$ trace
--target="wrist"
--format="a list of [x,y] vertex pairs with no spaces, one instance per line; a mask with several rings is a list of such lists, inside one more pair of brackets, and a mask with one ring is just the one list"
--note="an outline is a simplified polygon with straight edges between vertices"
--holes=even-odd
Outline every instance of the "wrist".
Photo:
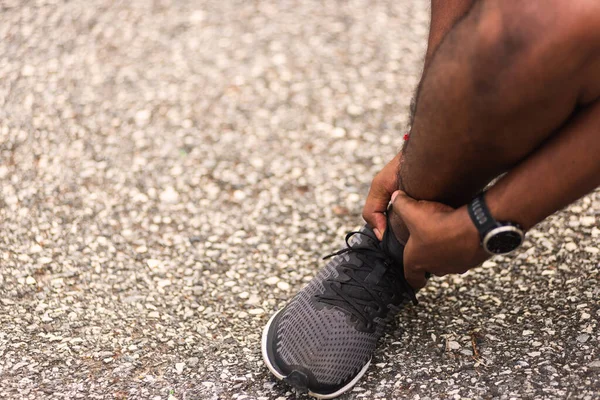
[[454,213],[456,217],[456,225],[455,232],[457,232],[457,236],[465,248],[470,249],[475,255],[481,248],[481,242],[479,233],[472,221],[468,213],[467,206],[463,206],[457,209],[456,209]]
[[[512,202],[512,206],[507,206],[507,199],[504,198],[502,192],[492,187],[485,195],[485,200],[489,210],[496,220],[503,221],[509,221],[518,224],[524,233],[537,223],[536,221],[532,221],[530,217],[520,212],[520,207],[515,206],[515,202]],[[522,199],[521,206],[526,199]]]
[[523,242],[525,233],[519,224],[511,220],[498,220],[489,209],[486,199],[485,192],[475,198],[467,205],[467,209],[469,216],[479,235],[481,244],[484,250],[491,255],[507,254],[516,250]]

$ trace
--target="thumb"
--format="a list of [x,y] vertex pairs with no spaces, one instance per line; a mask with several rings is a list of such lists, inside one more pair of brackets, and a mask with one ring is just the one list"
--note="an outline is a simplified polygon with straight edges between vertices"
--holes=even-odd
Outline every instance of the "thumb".
[[402,219],[402,220],[410,230],[413,222],[416,218],[419,210],[418,205],[418,201],[409,196],[403,191],[398,190],[393,193],[391,198],[392,206],[392,210],[396,215]]

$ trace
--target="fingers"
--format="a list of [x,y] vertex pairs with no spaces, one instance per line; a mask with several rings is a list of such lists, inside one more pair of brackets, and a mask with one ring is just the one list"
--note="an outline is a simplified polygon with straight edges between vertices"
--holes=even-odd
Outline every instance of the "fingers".
[[363,217],[368,224],[373,228],[375,233],[379,240],[382,240],[383,233],[386,228],[386,218],[385,214],[391,197],[391,192],[388,188],[388,186],[381,182],[379,178],[376,177],[372,183],[363,211]]
[[397,189],[397,173],[400,167],[401,157],[401,153],[398,153],[373,179],[365,205],[363,209],[363,217],[368,224],[373,228],[375,233],[379,240],[382,240],[383,233],[386,229],[386,218],[385,214],[387,210],[392,193]]
[[413,242],[409,239],[406,245],[404,252],[404,264],[403,266],[405,278],[411,287],[415,290],[417,290],[425,286],[427,282],[426,273],[417,268],[413,261]]
[[409,268],[408,269],[405,265],[404,269],[405,273],[405,277],[410,286],[415,290],[418,290],[425,286],[427,282],[426,273],[422,271]]
[[372,227],[379,240],[382,240],[382,234],[386,228],[386,218],[384,213],[389,202],[390,195],[387,193],[381,193],[381,191],[374,187],[372,187],[369,193],[367,200],[363,209],[363,217],[368,224]]
[[386,222],[385,217],[383,214],[379,214],[377,215],[376,215],[378,222],[378,226],[381,226],[378,228],[374,228],[373,231],[378,239],[378,240],[382,241],[383,239],[383,233],[381,232],[385,232],[386,226]]
[[393,206],[392,211],[397,214],[406,225],[409,230],[411,229],[416,218],[416,214],[418,211],[418,201],[410,197],[404,192],[399,189],[392,194],[391,199]]

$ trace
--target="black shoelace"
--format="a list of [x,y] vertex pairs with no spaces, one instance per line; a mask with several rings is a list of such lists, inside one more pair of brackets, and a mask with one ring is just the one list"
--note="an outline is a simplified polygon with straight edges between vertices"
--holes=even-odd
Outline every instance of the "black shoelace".
[[[362,264],[358,265],[346,262],[339,266],[350,279],[344,281],[334,278],[328,279],[330,290],[316,296],[321,302],[346,309],[359,319],[363,321],[367,329],[372,329],[373,319],[366,310],[369,309],[378,314],[385,311],[386,315],[388,306],[384,293],[391,292],[418,304],[415,293],[403,276],[403,271],[393,266],[394,262],[390,256],[378,246],[368,247],[355,247],[350,244],[351,237],[357,234],[365,236],[378,243],[378,239],[365,232],[354,231],[348,233],[345,238],[347,247],[323,258],[325,259],[351,252],[356,253]],[[357,275],[357,271],[366,268],[374,269],[379,261],[385,266],[385,279],[381,279],[377,284],[371,283]],[[369,294],[369,299],[353,296],[352,290],[344,290],[344,285],[349,289],[353,287],[362,289]]]

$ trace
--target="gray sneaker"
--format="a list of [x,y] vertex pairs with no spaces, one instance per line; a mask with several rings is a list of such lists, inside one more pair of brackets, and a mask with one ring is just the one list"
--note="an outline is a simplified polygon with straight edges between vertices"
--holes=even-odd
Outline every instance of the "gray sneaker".
[[331,260],[284,308],[273,315],[264,329],[262,339],[262,355],[269,370],[277,377],[317,398],[328,399],[336,397],[349,390],[365,373],[369,365],[378,340],[383,334],[387,324],[408,300],[416,301],[415,293],[404,278],[402,263],[403,248],[389,228],[385,231],[383,241],[379,242],[371,229],[366,226],[359,231],[349,233],[346,237],[347,248],[328,256]]

